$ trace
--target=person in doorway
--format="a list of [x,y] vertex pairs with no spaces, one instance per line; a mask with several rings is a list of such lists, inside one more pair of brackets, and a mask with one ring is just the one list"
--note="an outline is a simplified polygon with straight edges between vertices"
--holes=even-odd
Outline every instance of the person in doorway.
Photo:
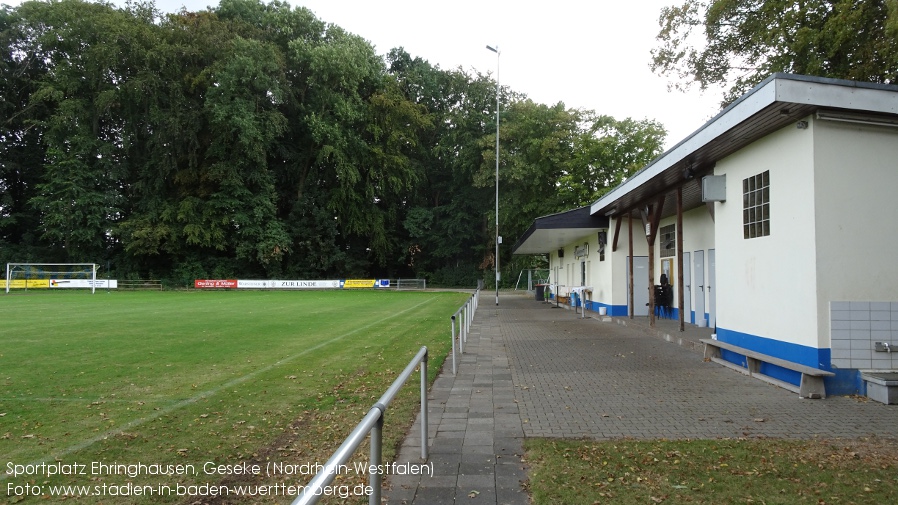
[[672,311],[671,305],[672,307],[673,292],[672,287],[669,282],[667,274],[661,274],[660,279],[660,285],[658,291],[658,296],[655,304],[660,308],[660,313],[662,317],[671,317]]

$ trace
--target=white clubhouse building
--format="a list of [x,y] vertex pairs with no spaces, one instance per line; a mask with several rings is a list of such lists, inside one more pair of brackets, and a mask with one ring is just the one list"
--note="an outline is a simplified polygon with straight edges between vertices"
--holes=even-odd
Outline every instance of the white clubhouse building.
[[[669,279],[673,296],[668,317],[716,329],[717,340],[783,360],[836,373],[825,380],[828,394],[863,393],[860,370],[898,370],[898,354],[890,352],[893,342],[898,352],[898,115],[898,87],[776,73],[725,109],[702,127],[588,207],[539,218],[515,246],[514,254],[549,254],[551,282],[561,296],[581,286],[590,288],[587,310],[604,309],[610,316],[648,315],[662,273]],[[798,373],[766,363],[764,373],[797,385]]]

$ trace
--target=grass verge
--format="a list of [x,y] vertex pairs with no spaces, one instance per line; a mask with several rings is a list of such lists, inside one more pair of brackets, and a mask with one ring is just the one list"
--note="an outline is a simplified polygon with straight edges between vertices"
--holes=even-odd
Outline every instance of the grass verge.
[[530,465],[530,488],[535,504],[732,504],[874,504],[893,503],[898,493],[898,444],[893,440],[818,441],[746,440],[642,441],[625,440],[600,441],[530,439],[525,442],[526,458]]

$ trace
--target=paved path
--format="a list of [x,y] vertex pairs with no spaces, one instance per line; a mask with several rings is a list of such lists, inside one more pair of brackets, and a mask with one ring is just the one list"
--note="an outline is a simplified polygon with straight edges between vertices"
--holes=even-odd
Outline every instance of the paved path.
[[[795,393],[755,380],[719,365],[703,361],[693,343],[710,331],[692,327],[683,335],[672,321],[660,321],[655,330],[647,327],[646,322],[623,320],[604,322],[596,318],[579,319],[573,312],[519,296],[501,296],[499,308],[486,295],[481,301],[456,377],[452,375],[450,359],[434,384],[430,399],[430,459],[434,464],[434,475],[392,477],[384,495],[391,504],[493,503],[513,505],[530,503],[521,482],[526,480],[526,465],[522,460],[522,437],[562,437],[668,439],[761,438],[847,438],[898,435],[898,408],[851,397],[830,397],[824,400],[801,400]],[[396,461],[420,463],[420,435],[411,435],[405,442]],[[410,433],[421,433],[417,422]],[[685,345],[669,342],[683,339]]]

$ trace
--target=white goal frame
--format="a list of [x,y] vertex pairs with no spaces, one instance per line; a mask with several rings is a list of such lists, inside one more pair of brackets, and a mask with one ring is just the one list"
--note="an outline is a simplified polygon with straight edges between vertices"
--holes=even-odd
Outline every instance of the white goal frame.
[[[6,263],[5,291],[8,295],[10,291],[14,275],[17,268],[22,267],[86,267],[81,272],[86,272],[89,267],[90,273],[90,285],[91,293],[94,295],[97,283],[97,271],[100,265],[93,263]],[[67,271],[50,271],[46,273],[54,274],[68,274],[74,270]],[[27,291],[27,281],[25,288]]]

